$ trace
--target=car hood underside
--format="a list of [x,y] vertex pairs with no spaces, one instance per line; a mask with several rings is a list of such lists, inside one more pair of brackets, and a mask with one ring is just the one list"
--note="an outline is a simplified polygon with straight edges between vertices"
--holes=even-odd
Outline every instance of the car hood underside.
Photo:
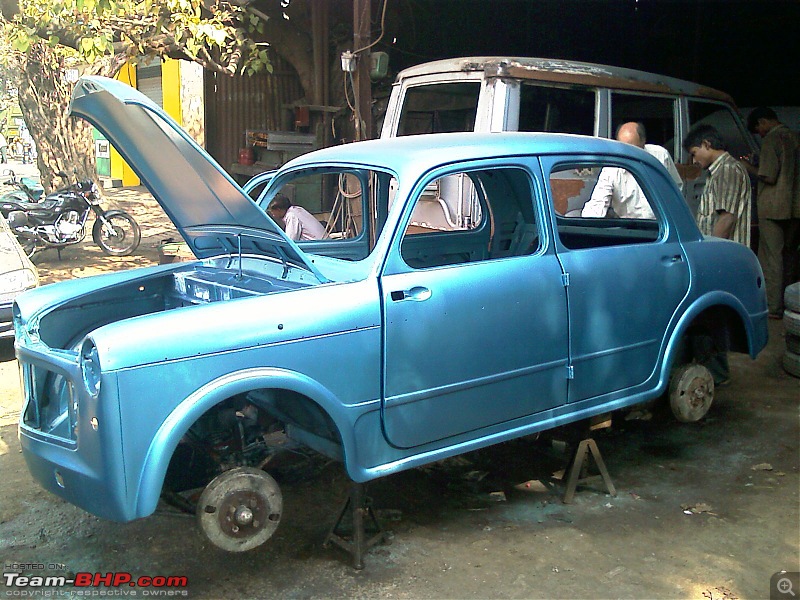
[[[270,246],[268,254],[281,256],[294,263],[314,271],[301,251],[231,178],[185,131],[160,108],[140,92],[121,82],[104,77],[85,76],[78,81],[73,92],[70,108],[71,114],[84,118],[101,131],[137,174],[173,222],[198,258],[206,258],[230,251],[240,246],[239,240],[244,231],[247,237],[258,235],[261,239],[261,247]],[[214,240],[197,232],[214,230]],[[250,251],[260,245],[250,244]]]

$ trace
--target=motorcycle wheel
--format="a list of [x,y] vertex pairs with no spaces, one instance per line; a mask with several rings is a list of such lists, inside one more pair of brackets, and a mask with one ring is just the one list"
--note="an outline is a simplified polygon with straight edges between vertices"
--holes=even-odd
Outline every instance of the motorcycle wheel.
[[105,220],[111,227],[106,226],[100,219],[96,219],[92,231],[93,240],[105,254],[113,256],[125,256],[130,254],[138,247],[141,237],[140,229],[133,217],[123,211],[107,211],[105,215]]

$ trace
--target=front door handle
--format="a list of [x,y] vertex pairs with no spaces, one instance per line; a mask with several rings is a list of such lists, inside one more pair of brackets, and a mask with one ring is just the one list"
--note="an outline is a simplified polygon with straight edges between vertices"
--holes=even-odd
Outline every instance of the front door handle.
[[428,288],[420,286],[416,286],[406,290],[398,290],[390,292],[390,296],[393,301],[401,301],[405,300],[422,301],[426,300],[431,297],[432,293]]
[[678,254],[677,255],[665,256],[662,257],[662,261],[666,264],[673,264],[678,262],[682,262],[683,258],[682,255]]

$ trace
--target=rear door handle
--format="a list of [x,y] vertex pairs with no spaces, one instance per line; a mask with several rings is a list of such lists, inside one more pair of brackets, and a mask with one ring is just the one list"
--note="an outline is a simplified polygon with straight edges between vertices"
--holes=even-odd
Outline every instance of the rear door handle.
[[432,293],[428,288],[420,286],[416,286],[406,290],[398,290],[390,292],[390,296],[393,301],[411,300],[416,301],[424,301],[431,297]]
[[679,254],[677,255],[666,256],[662,257],[662,262],[669,264],[680,262],[683,260],[682,255]]

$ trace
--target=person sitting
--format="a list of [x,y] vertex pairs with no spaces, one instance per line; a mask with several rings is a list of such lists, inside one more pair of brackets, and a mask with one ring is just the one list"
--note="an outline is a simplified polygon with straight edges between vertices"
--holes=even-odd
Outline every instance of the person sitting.
[[300,206],[292,205],[288,197],[282,194],[277,194],[270,202],[267,209],[268,214],[279,223],[283,222],[283,227],[288,237],[294,241],[319,240],[327,237],[325,229],[319,221],[310,213]]

